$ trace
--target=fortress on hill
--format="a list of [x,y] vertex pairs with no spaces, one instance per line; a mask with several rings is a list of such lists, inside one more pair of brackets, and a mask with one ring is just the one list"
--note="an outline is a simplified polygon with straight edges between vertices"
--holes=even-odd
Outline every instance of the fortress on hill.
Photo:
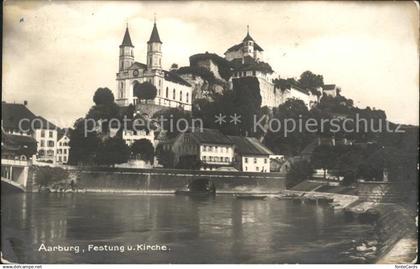
[[168,107],[179,107],[191,112],[193,99],[206,97],[206,93],[213,91],[220,92],[224,89],[232,89],[233,80],[251,77],[258,79],[262,100],[261,107],[266,106],[270,108],[276,107],[292,98],[302,100],[308,108],[317,103],[321,94],[336,95],[338,88],[334,85],[327,85],[323,88],[315,89],[306,89],[282,79],[274,72],[269,64],[264,62],[263,49],[251,36],[248,29],[246,35],[241,42],[228,48],[222,57],[216,54],[207,52],[190,56],[190,66],[182,67],[173,64],[170,70],[163,70],[162,65],[163,56],[162,51],[162,43],[155,21],[147,45],[146,63],[135,61],[134,52],[134,46],[127,26],[122,42],[119,48],[119,69],[116,75],[117,85],[115,94],[117,103],[121,106],[135,105],[140,102],[133,92],[134,86],[138,83],[149,82],[155,86],[157,90],[156,98],[147,102],[161,108]]

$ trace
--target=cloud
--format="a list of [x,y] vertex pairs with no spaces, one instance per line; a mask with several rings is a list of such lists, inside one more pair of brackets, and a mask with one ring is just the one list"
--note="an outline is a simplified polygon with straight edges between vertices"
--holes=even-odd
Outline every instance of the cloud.
[[357,105],[384,109],[391,120],[407,123],[418,124],[418,15],[415,3],[379,2],[224,2],[98,2],[28,2],[16,1],[4,3],[3,99],[7,101],[29,101],[30,108],[36,113],[49,118],[62,117],[69,123],[84,115],[92,104],[92,95],[97,88],[106,86],[114,91],[116,85],[115,76],[118,66],[118,46],[122,39],[126,22],[128,22],[135,49],[136,61],[145,62],[146,46],[153,25],[153,13],[157,14],[159,32],[163,43],[163,62],[166,69],[174,62],[186,66],[190,55],[207,51],[222,55],[228,47],[241,41],[249,23],[252,37],[263,47],[266,59],[282,77],[299,76],[305,69],[324,75],[326,82],[341,85],[344,95],[354,99]]

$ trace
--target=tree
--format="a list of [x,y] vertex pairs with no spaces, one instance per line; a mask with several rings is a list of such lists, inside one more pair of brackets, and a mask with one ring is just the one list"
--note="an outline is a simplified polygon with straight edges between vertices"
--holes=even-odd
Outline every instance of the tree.
[[[79,118],[74,124],[74,128],[70,130],[69,135],[70,140],[69,143],[70,148],[69,153],[69,158],[68,163],[73,165],[82,164],[90,164],[94,162],[94,156],[96,155],[96,151],[98,147],[101,142],[96,132],[92,131],[87,131],[93,129],[93,124],[87,121],[83,118]],[[84,129],[88,127],[88,130]]]
[[[312,142],[314,138],[314,134],[306,130],[306,128],[298,128],[300,121],[304,122],[308,119],[310,115],[306,106],[303,101],[296,99],[288,99],[285,103],[281,104],[278,108],[274,109],[270,127],[267,132],[264,138],[264,144],[268,146],[273,152],[290,156],[298,155],[303,150],[305,146]],[[293,128],[294,124],[296,128]]]
[[133,95],[137,97],[140,100],[151,100],[155,98],[157,94],[157,90],[155,86],[152,83],[148,82],[140,83],[136,82],[134,85],[133,91]]
[[129,148],[123,140],[119,137],[113,137],[107,139],[100,144],[96,152],[95,163],[102,165],[113,165],[127,162],[129,158],[130,153]]
[[334,168],[334,167],[336,163],[336,157],[332,146],[323,145],[316,147],[312,154],[311,159],[311,163],[314,168],[319,168],[323,169],[324,173],[324,179],[326,179],[326,170]]
[[301,160],[303,161],[297,161],[292,163],[286,175],[286,188],[290,188],[298,184],[303,181],[311,178],[313,171],[309,162],[305,160]]
[[166,168],[173,168],[174,166],[174,154],[172,150],[168,149],[167,150],[165,149],[163,144],[158,144],[157,148],[156,149],[156,156],[159,164]]
[[93,99],[94,103],[97,105],[108,105],[113,103],[114,101],[114,95],[113,95],[111,90],[105,87],[106,88],[98,88],[95,93]]
[[[157,112],[152,116],[157,122],[161,124],[160,128],[165,131],[168,138],[173,138],[177,136],[180,132],[180,130],[186,130],[190,122],[192,125],[191,115],[190,113],[180,108],[170,108],[168,109],[164,109]],[[193,126],[199,128],[201,126]]]
[[298,83],[304,88],[310,89],[312,92],[313,93],[318,95],[322,94],[320,92],[316,91],[316,88],[321,87],[324,85],[323,76],[321,75],[317,75],[313,73],[310,71],[304,71],[300,76]]
[[137,140],[132,144],[130,149],[133,156],[147,162],[153,163],[154,159],[154,148],[151,142],[147,139],[139,139],[141,140]]

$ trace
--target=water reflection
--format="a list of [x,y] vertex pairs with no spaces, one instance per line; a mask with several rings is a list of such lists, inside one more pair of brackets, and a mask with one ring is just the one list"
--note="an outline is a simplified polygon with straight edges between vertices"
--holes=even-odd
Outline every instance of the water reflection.
[[[228,196],[219,196],[209,199],[199,199],[182,196],[155,196],[104,194],[18,194],[2,196],[2,249],[6,258],[24,263],[268,263],[293,263],[346,262],[345,258],[340,255],[344,244],[352,239],[362,237],[370,230],[369,226],[345,224],[342,216],[327,208],[313,205],[302,205],[274,199],[260,200],[238,200]],[[37,251],[42,243],[49,245],[76,245],[86,249],[89,244],[100,245],[116,245],[157,244],[166,245],[172,250],[164,252],[88,252],[84,253],[56,252],[49,253]]]

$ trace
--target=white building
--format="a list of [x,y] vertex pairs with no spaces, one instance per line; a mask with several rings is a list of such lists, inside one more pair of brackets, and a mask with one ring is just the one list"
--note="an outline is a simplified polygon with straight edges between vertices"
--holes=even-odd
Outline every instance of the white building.
[[172,150],[174,154],[174,165],[180,162],[182,158],[191,157],[201,161],[202,164],[200,168],[202,170],[215,170],[219,168],[233,167],[234,150],[233,144],[228,138],[219,131],[214,129],[209,129],[195,130],[191,129],[186,132],[179,134],[174,141],[172,146]]
[[38,152],[36,156],[36,161],[47,162],[55,164],[56,163],[57,149],[57,130],[55,129],[35,129],[34,133],[34,137],[37,142],[38,150]]
[[233,74],[231,80],[240,79],[246,77],[254,77],[258,79],[261,97],[262,98],[261,105],[262,107],[266,106],[270,108],[276,107],[283,103],[287,100],[293,98],[300,99],[306,104],[308,108],[312,107],[318,100],[317,96],[313,96],[309,90],[300,88],[296,85],[289,86],[287,90],[279,90],[274,80],[278,77],[269,64],[263,61],[263,49],[254,40],[250,35],[248,30],[247,34],[242,42],[231,47],[224,53],[226,60],[230,61],[233,66]]
[[117,75],[117,89],[115,93],[117,105],[126,106],[139,103],[139,100],[134,96],[133,91],[134,87],[137,83],[150,82],[157,88],[157,95],[155,99],[148,101],[148,103],[168,107],[180,107],[190,111],[192,102],[192,88],[190,84],[179,76],[174,72],[163,70],[162,65],[162,43],[160,39],[155,21],[149,41],[147,43],[147,64],[135,62],[134,53],[134,49],[129,32],[128,27],[126,29],[122,44],[120,45],[119,68]]
[[30,111],[27,106],[27,101],[23,104],[19,104],[2,102],[2,127],[5,133],[24,136],[31,136],[37,141],[37,154],[32,157],[33,162],[39,161],[43,162],[56,163],[57,143],[57,127],[43,117],[37,116]]
[[155,143],[155,137],[154,132],[153,130],[147,131],[149,130],[123,130],[122,135],[122,139],[125,141],[128,146],[131,146],[135,141],[143,139],[146,139],[150,141],[154,147],[156,146]]
[[236,165],[240,171],[249,172],[270,172],[270,157],[273,153],[267,148],[259,142],[256,138],[250,137],[228,136],[230,140],[234,143],[235,157]]
[[65,134],[60,134],[58,138],[57,145],[57,156],[56,160],[58,162],[56,163],[65,164],[68,162],[70,146],[69,145],[70,140],[68,136]]

